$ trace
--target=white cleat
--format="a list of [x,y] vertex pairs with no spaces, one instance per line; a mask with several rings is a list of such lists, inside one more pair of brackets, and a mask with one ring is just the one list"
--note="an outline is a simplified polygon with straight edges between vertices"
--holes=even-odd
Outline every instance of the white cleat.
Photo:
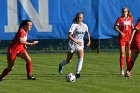
[[121,76],[124,76],[124,70],[121,70],[120,73]]

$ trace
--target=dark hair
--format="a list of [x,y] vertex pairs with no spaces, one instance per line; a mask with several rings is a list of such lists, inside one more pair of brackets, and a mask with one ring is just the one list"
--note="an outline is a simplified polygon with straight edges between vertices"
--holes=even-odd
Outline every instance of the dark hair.
[[138,17],[137,22],[140,21],[140,17],[139,19]]
[[22,22],[20,24],[19,29],[23,28],[26,24],[27,25],[28,22],[31,22],[31,20],[22,20]]
[[132,18],[134,17],[131,15],[131,13],[127,7],[123,7],[122,10],[122,14],[125,9],[128,11],[128,16]]
[[78,23],[77,19],[78,19],[81,14],[84,16],[83,12],[78,12],[73,20],[73,23]]

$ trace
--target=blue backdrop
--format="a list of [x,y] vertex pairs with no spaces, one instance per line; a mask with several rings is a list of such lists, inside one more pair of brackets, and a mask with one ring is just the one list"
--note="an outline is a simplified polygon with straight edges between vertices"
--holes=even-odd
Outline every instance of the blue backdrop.
[[120,15],[121,17],[121,8],[125,6],[128,7],[132,14],[134,18],[134,25],[140,14],[139,10],[140,8],[140,0],[0,0],[0,40],[9,40],[13,39],[14,36],[17,31],[20,21],[26,19],[30,19],[33,23],[33,27],[31,31],[30,30],[28,39],[67,39],[67,34],[72,23],[73,18],[74,18],[76,13],[80,11],[83,11],[85,15],[84,18],[84,22],[88,25],[90,34],[92,39],[103,39],[112,38],[113,36],[117,36],[117,32],[113,30],[113,26],[116,20]]

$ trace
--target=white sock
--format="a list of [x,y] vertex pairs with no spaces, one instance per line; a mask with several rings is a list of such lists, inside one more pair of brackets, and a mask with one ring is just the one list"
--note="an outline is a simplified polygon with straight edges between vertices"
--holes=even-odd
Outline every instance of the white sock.
[[64,60],[60,63],[61,65],[62,66],[63,66],[67,64],[66,60]]
[[79,74],[82,68],[83,62],[83,58],[79,58],[78,61],[77,67],[76,74]]

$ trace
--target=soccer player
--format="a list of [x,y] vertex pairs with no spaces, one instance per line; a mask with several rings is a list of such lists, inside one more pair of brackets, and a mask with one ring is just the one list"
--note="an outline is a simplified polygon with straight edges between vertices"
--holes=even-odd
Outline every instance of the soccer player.
[[27,78],[29,80],[35,80],[36,78],[36,77],[32,75],[32,62],[30,57],[26,50],[26,45],[34,45],[38,43],[38,41],[28,42],[27,41],[27,36],[29,31],[31,30],[32,26],[32,22],[29,20],[23,20],[20,25],[19,28],[19,29],[14,38],[12,42],[12,45],[8,48],[7,55],[7,67],[5,68],[0,76],[0,81],[3,81],[5,76],[14,68],[14,62],[16,58],[16,57],[20,57],[22,59],[26,61]]
[[119,40],[118,38],[120,49],[120,75],[124,75],[124,61],[125,51],[126,53],[126,64],[128,67],[128,64],[130,60],[131,56],[130,58],[131,54],[130,56],[131,53],[130,48],[131,47],[127,46],[131,33],[131,32],[133,28],[133,19],[131,14],[128,8],[124,7],[123,9],[122,7],[122,16],[118,18],[114,26],[114,28],[119,34]]
[[73,56],[73,55],[75,51],[78,57],[78,62],[76,72],[76,78],[79,78],[80,76],[80,72],[82,68],[84,55],[84,42],[83,37],[84,39],[84,34],[86,33],[88,40],[87,47],[90,46],[91,41],[90,40],[90,35],[88,31],[88,26],[82,22],[83,20],[84,15],[83,14],[82,12],[78,12],[75,17],[73,21],[73,23],[70,29],[68,35],[69,40],[70,38],[68,46],[67,58],[60,63],[59,66],[59,70],[58,68],[60,75],[62,72],[63,66],[71,62],[71,60]]
[[140,51],[140,18],[137,22],[136,26],[135,27],[132,31],[131,37],[130,38],[130,42],[129,40],[128,44],[130,47],[132,52],[131,53],[131,59],[128,65],[125,75],[126,77],[130,77],[130,73],[134,65],[136,59]]

